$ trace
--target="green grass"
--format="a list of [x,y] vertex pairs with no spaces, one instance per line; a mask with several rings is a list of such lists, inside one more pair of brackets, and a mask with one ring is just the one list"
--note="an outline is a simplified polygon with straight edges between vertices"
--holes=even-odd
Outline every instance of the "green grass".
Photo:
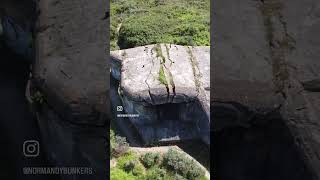
[[129,48],[151,44],[164,43],[170,43],[174,44],[195,46],[196,45],[210,45],[210,0],[200,0],[196,1],[188,0],[111,0],[111,26],[110,30],[111,48],[112,50]]

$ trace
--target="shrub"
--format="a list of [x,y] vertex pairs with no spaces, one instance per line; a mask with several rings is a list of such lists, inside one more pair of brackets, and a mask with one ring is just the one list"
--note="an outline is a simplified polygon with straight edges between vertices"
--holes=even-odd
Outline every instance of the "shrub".
[[155,167],[147,171],[146,176],[145,174],[144,180],[166,180],[166,171],[164,169],[157,167]]
[[167,4],[165,2],[165,0],[155,0],[155,2],[154,0],[155,6],[163,5]]
[[120,169],[116,168],[112,168],[110,172],[110,179],[113,180],[135,180],[134,176],[125,172]]
[[196,179],[198,179],[204,175],[205,173],[195,162],[176,150],[173,149],[169,149],[167,153],[165,154],[163,162],[163,165],[167,167],[168,169],[173,170],[173,171],[178,173],[184,177],[191,180]]
[[174,180],[188,180],[182,176],[178,174],[175,174],[173,177]]
[[121,156],[117,159],[117,166],[122,169],[125,170],[127,169],[130,164],[130,163],[134,163],[134,164],[138,162],[138,158],[136,154],[130,151],[126,153]]
[[158,153],[153,153],[149,152],[145,154],[142,158],[143,159],[141,159],[145,167],[149,168],[155,165],[159,162],[160,158],[160,154]]
[[123,137],[117,135],[111,134],[111,150],[112,156],[117,157],[121,156],[121,155],[126,153],[129,149],[129,145],[126,141],[126,139],[127,138]]
[[132,173],[134,176],[143,177],[145,173],[145,169],[143,165],[141,163],[137,163],[136,165],[135,163],[134,169],[133,167]]
[[137,162],[138,161],[132,160],[126,162],[125,163],[123,167],[123,168],[126,172],[130,172],[134,169],[135,165]]

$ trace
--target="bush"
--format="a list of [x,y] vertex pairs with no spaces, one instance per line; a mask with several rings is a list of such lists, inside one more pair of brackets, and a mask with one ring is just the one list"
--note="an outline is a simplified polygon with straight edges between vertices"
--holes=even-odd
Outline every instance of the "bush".
[[134,176],[125,172],[120,169],[116,168],[112,168],[110,172],[110,179],[113,180],[135,180]]
[[163,169],[158,167],[155,167],[147,171],[146,175],[144,179],[145,180],[166,180],[166,170]]
[[117,159],[117,166],[121,169],[125,170],[129,168],[128,166],[132,163],[134,164],[138,162],[139,161],[137,155],[134,153],[130,151],[131,152],[128,152],[124,154]]
[[188,180],[182,176],[178,174],[175,174],[173,177],[174,180]]
[[202,177],[205,173],[195,162],[176,150],[172,149],[169,149],[167,153],[165,154],[163,162],[163,165],[167,167],[168,169],[180,174],[181,175],[186,178],[189,179],[193,180],[194,179],[198,179]]
[[158,163],[159,163],[160,158],[160,154],[158,153],[153,153],[149,152],[147,153],[141,158],[142,162],[143,163],[145,167],[149,168],[157,164]]
[[145,169],[143,165],[141,163],[137,163],[136,165],[135,163],[134,169],[133,167],[132,173],[134,176],[143,177],[145,173]]
[[132,160],[125,162],[124,166],[123,167],[123,168],[126,172],[130,172],[134,169],[135,165],[137,162],[136,160]]
[[126,138],[125,137],[121,137],[116,135],[113,135],[115,134],[111,132],[110,138],[111,140],[111,144],[110,142],[111,148],[111,153],[113,157],[117,157],[121,156],[121,155],[126,153],[129,149],[129,145],[126,141]]

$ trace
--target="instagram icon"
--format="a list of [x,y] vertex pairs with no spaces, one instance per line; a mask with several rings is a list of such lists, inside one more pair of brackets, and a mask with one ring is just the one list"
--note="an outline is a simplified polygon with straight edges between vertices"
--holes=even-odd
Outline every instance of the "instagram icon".
[[39,154],[40,149],[39,142],[35,140],[27,140],[29,141],[25,141],[23,145],[23,152],[25,157],[37,157]]

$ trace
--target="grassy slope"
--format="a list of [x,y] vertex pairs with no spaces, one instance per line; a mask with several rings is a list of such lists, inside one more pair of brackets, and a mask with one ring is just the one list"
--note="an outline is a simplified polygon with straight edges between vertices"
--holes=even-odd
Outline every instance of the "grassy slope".
[[158,43],[171,43],[183,45],[210,45],[210,0],[200,0],[196,1],[192,0],[111,0],[111,30],[110,34],[111,40],[111,50],[129,48],[139,46]]

